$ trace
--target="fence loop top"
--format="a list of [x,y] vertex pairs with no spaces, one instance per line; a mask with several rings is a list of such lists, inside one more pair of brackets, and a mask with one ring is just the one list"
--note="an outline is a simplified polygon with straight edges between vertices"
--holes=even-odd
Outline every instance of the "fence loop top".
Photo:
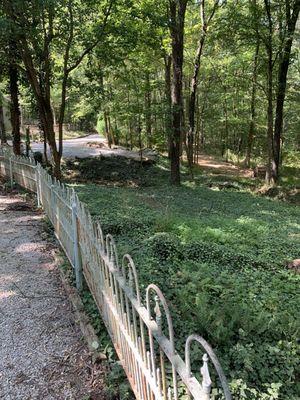
[[111,262],[116,268],[119,272],[119,261],[118,254],[115,242],[113,237],[111,234],[107,234],[106,237],[106,252],[109,262]]
[[155,303],[154,312],[156,313],[156,317],[161,318],[161,315],[158,315],[158,298],[163,307],[167,321],[168,330],[169,334],[169,339],[170,341],[172,354],[176,353],[175,352],[174,339],[174,334],[172,318],[169,309],[167,302],[163,294],[159,288],[159,287],[154,284],[150,284],[147,288],[146,291],[146,303],[148,314],[149,319],[153,319],[151,311],[150,299],[150,295],[151,291],[155,293],[155,299],[154,297]]
[[133,283],[135,287],[135,294],[139,307],[141,304],[141,299],[139,286],[138,277],[135,265],[130,255],[126,253],[123,257],[122,262],[122,274],[125,280],[127,279],[126,268],[128,271],[128,275],[129,285],[133,290]]
[[103,251],[105,250],[104,237],[101,225],[99,222],[97,222],[96,227],[98,242],[100,246],[100,250]]
[[210,389],[211,382],[209,374],[207,362],[209,357],[216,371],[221,383],[226,400],[232,400],[227,381],[225,375],[216,355],[212,348],[204,338],[196,334],[192,334],[187,338],[185,348],[185,361],[188,375],[192,377],[191,365],[190,352],[191,342],[198,342],[207,354],[204,354],[203,359],[203,365],[200,371],[203,379],[202,384],[204,391]]

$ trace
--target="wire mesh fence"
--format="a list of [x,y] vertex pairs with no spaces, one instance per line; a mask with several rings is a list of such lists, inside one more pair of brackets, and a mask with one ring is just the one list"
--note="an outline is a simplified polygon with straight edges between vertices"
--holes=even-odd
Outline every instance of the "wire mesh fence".
[[[208,400],[212,398],[212,383],[209,369],[213,368],[218,379],[216,386],[220,395],[213,398],[223,398],[230,400],[231,396],[222,368],[213,350],[207,342],[199,335],[190,335],[186,341],[184,359],[180,356],[176,350],[172,319],[167,302],[161,290],[153,283],[147,287],[145,297],[141,294],[136,267],[130,255],[119,257],[114,239],[110,234],[104,235],[99,222],[93,221],[91,215],[84,204],[80,202],[75,191],[49,175],[46,170],[30,158],[14,156],[0,148],[0,174],[10,180],[11,186],[15,183],[36,194],[38,203],[44,210],[53,225],[55,234],[75,271],[77,289],[81,291],[83,275],[89,287],[135,395],[139,400],[176,400],[187,399]],[[198,360],[197,365],[201,364],[199,379],[193,374],[191,362],[191,346],[195,342],[204,352],[202,360]]]

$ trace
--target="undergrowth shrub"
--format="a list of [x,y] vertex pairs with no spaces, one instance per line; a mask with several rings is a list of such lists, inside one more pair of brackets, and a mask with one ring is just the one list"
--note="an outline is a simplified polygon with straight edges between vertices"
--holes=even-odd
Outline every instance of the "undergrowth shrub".
[[267,263],[259,257],[250,255],[232,250],[226,246],[214,243],[207,242],[203,241],[196,241],[185,244],[183,248],[183,254],[185,259],[190,260],[202,262],[218,264],[221,268],[226,267],[230,267],[234,269],[241,269],[245,267],[261,268],[266,269],[274,268],[275,267]]
[[165,232],[160,232],[155,234],[148,239],[147,239],[146,243],[149,248],[152,255],[158,257],[160,261],[164,261],[172,259],[181,257],[182,253],[182,247],[180,242],[176,236],[170,234]]
[[66,173],[77,172],[76,180],[92,181],[103,182],[111,184],[131,186],[149,186],[158,183],[166,175],[166,171],[160,168],[154,163],[145,160],[141,161],[134,159],[130,159],[123,156],[102,156],[92,157],[78,159],[74,161],[68,159],[65,166]]
[[[138,272],[142,296],[149,283],[155,283],[161,288],[169,304],[173,320],[177,349],[182,355],[186,337],[192,333],[198,333],[207,339],[215,348],[230,383],[234,399],[267,400],[295,400],[300,398],[300,389],[296,382],[299,378],[299,360],[297,339],[299,335],[298,303],[299,293],[299,275],[286,269],[285,262],[289,259],[299,258],[300,240],[300,217],[299,208],[273,200],[269,200],[247,193],[228,191],[213,191],[205,187],[191,184],[187,187],[176,188],[164,187],[138,188],[111,188],[92,185],[79,188],[81,198],[88,203],[95,218],[99,218],[105,233],[114,233],[120,254],[130,253],[134,259]],[[201,364],[201,354],[192,352],[193,362],[198,371]],[[213,398],[219,400],[220,396],[216,392]]]

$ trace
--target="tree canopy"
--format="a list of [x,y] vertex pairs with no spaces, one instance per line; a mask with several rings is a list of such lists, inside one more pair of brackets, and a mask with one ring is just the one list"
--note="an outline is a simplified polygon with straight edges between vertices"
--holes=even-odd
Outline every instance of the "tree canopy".
[[[299,149],[299,101],[297,88],[299,84],[299,31],[297,27],[300,0],[257,0],[234,2],[203,0],[197,3],[184,0],[165,0],[159,3],[152,0],[123,0],[69,1],[65,0],[29,1],[2,1],[0,13],[0,34],[2,57],[1,69],[5,71],[5,60],[14,58],[22,88],[29,87],[34,97],[36,116],[42,127],[46,141],[51,148],[55,174],[60,175],[60,160],[63,153],[63,123],[79,123],[82,128],[102,126],[109,140],[131,147],[156,147],[162,151],[168,151],[171,165],[171,180],[176,184],[180,182],[180,162],[187,158],[191,173],[201,151],[215,152],[226,158],[236,157],[249,166],[252,159],[266,164],[268,182],[277,181],[285,150]],[[58,123],[58,143],[56,145],[54,124]]]

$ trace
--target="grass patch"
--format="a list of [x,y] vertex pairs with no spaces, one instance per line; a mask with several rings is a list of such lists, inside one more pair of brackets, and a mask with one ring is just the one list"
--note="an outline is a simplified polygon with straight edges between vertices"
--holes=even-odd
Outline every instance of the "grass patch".
[[[158,284],[171,304],[178,349],[182,354],[185,338],[190,333],[197,332],[209,340],[216,349],[231,384],[235,399],[298,399],[300,392],[297,382],[299,367],[299,349],[297,342],[299,332],[298,305],[299,276],[286,268],[286,261],[299,257],[300,245],[300,207],[256,195],[252,191],[253,180],[230,178],[231,186],[219,184],[228,181],[228,177],[197,175],[194,183],[186,180],[181,187],[175,188],[167,184],[165,164],[160,164],[147,170],[146,183],[134,186],[126,185],[132,176],[128,169],[121,185],[77,184],[76,189],[81,200],[87,204],[94,218],[100,220],[104,233],[111,233],[115,236],[120,254],[128,252],[133,256],[138,270],[142,288],[151,283]],[[97,181],[101,181],[102,173],[99,169]],[[194,362],[199,361],[196,353]],[[152,179],[152,173],[158,174]]]

